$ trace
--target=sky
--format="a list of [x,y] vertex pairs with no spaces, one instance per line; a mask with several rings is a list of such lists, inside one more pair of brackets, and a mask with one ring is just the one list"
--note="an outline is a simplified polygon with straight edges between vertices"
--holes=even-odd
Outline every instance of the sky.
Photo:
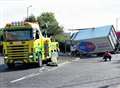
[[[100,26],[109,25],[113,24],[116,29],[116,25],[118,26],[116,30],[120,30],[120,25],[119,27],[120,21],[120,0],[0,0],[0,27],[2,27],[6,25],[4,24],[11,22],[20,21],[24,20],[27,16],[27,7],[29,7],[29,15],[34,14],[32,15],[38,16],[42,14],[40,13],[47,12],[53,12],[55,15],[55,17],[59,23],[59,25],[60,25],[64,27],[64,31],[69,31],[69,29],[87,28]],[[28,6],[32,5],[32,7],[30,7]]]

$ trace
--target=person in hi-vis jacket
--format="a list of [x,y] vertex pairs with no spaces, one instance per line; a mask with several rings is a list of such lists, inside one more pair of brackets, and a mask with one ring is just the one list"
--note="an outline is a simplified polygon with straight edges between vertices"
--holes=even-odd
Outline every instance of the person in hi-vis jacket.
[[51,61],[57,64],[57,62],[58,54],[56,50],[52,51],[54,50],[51,50]]

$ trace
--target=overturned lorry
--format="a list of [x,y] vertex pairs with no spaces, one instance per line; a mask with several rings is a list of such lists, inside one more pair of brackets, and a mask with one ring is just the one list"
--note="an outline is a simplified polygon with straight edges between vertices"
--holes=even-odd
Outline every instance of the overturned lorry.
[[119,43],[119,41],[117,37],[115,31],[115,27],[114,29],[113,25],[109,25],[100,27],[92,28],[88,28],[80,30],[79,31],[79,32],[74,33],[71,38],[72,43],[77,46],[76,51],[83,55],[84,54],[94,54],[101,55],[106,51],[110,51],[108,52],[114,53],[118,51]]

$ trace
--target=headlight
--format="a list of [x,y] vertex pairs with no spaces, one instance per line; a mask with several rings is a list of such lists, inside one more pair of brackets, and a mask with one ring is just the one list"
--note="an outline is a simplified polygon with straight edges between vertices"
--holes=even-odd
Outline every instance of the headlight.
[[9,57],[6,56],[3,58],[7,59]]
[[29,58],[33,58],[33,55],[30,55]]

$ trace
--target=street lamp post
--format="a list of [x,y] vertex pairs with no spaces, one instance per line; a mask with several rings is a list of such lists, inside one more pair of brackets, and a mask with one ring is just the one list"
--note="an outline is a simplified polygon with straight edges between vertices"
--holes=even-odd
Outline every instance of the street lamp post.
[[29,15],[29,8],[33,6],[31,5],[30,4],[27,8],[27,19]]
[[47,33],[48,29],[49,25],[48,27],[49,21],[45,23],[46,30],[45,31],[46,36],[44,37],[47,37]]
[[49,24],[45,23],[46,28],[45,33],[45,37],[47,37],[47,33],[48,25]]
[[116,30],[118,30],[118,18],[116,18]]

